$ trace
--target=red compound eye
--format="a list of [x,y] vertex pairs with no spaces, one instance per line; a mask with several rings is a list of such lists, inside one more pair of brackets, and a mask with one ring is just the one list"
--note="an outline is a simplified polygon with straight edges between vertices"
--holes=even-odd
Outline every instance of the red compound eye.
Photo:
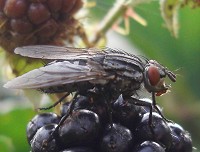
[[151,85],[154,86],[160,81],[160,74],[158,70],[155,66],[150,66],[148,69],[148,77]]

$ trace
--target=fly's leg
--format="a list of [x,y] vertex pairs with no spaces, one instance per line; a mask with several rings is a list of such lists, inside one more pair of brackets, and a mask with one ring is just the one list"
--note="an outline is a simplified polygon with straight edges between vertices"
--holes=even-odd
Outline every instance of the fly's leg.
[[112,107],[112,103],[111,105],[112,102],[110,96],[110,92],[105,90],[104,89],[103,94],[101,91],[101,95],[103,96],[106,106],[108,116],[109,120],[108,120],[111,127],[113,127],[113,121],[112,112],[113,114]]
[[110,92],[109,91],[105,91],[107,90],[103,87],[101,88],[94,87],[94,88],[89,90],[89,93],[92,93],[90,97],[93,98],[93,95],[97,96],[98,99],[98,95],[99,96],[103,97],[103,101],[105,101],[106,111],[108,114],[109,122],[112,128],[113,124],[112,111],[112,104],[111,106],[112,102],[111,104]]
[[163,119],[167,122],[169,122],[174,123],[172,121],[166,118],[165,117],[162,113],[157,106],[155,98],[155,94],[153,91],[152,96],[152,105],[156,110],[162,118]]
[[67,113],[62,117],[57,127],[56,127],[54,132],[57,132],[59,128],[63,123],[70,114],[71,116],[72,111],[73,113],[74,107],[74,106],[77,100],[76,99],[78,95],[78,93],[76,93],[73,99],[70,103]]
[[149,107],[150,111],[148,124],[151,132],[154,137],[155,134],[153,129],[152,116],[153,108],[153,104],[152,103],[137,99],[136,98],[129,97],[124,99],[127,100],[128,100],[129,103],[139,106],[142,106]]
[[38,108],[40,110],[48,110],[54,107],[63,101],[70,93],[67,93],[56,102],[52,105],[48,107]]
[[111,108],[112,104],[111,106],[111,101],[110,101],[107,99],[105,99],[106,103],[107,109],[109,120],[109,122],[112,128],[113,124],[112,111],[112,106]]
[[150,130],[154,137],[155,134],[153,128],[154,127],[152,121],[153,117],[152,119],[152,113],[154,108],[162,118],[164,121],[169,122],[173,122],[171,121],[164,117],[164,116],[160,110],[157,106],[155,98],[155,93],[152,93],[152,103],[141,100],[134,98],[131,97],[127,98],[128,102],[135,105],[141,106],[145,106],[150,108],[149,119],[148,123]]
[[70,103],[67,113],[63,116],[58,124],[55,129],[51,134],[51,136],[48,140],[48,142],[52,140],[54,136],[55,138],[56,134],[57,136],[58,130],[60,127],[62,125],[69,115],[71,115],[72,111],[73,113],[74,107],[74,106],[77,100],[76,99],[78,95],[77,91],[76,94],[75,94],[73,99]]

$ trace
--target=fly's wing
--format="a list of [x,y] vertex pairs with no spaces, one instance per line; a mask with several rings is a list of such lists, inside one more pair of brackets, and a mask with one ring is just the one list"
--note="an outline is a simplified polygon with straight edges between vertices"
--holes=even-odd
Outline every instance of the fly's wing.
[[53,60],[62,59],[68,59],[66,60],[75,59],[85,59],[90,58],[94,55],[103,51],[101,49],[93,48],[78,48],[66,47],[62,47],[46,45],[35,45],[33,46],[28,46],[20,47],[16,48],[14,52],[23,56],[34,58],[49,59],[55,59]]
[[90,63],[85,65],[81,65],[73,64],[67,61],[62,61],[64,62],[57,62],[53,63],[41,68],[33,70],[8,82],[8,83],[4,85],[4,87],[14,89],[38,89],[53,86],[57,86],[65,84],[82,82],[85,81],[96,81],[100,83],[101,81],[99,80],[105,80],[110,78],[110,77],[109,73],[105,72],[101,66],[96,63]]

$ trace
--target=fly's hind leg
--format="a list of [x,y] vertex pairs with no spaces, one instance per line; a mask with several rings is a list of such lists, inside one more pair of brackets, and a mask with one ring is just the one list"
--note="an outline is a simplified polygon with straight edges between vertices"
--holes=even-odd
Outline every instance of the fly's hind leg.
[[74,96],[72,101],[70,102],[69,107],[67,112],[61,119],[58,125],[55,130],[56,131],[58,131],[59,128],[63,123],[69,115],[71,115],[74,109],[75,104],[77,100],[76,99],[78,95],[78,94],[77,92]]
[[51,138],[48,139],[48,141],[51,141],[53,138],[54,137],[56,136],[60,127],[69,116],[70,115],[71,115],[74,109],[75,104],[77,100],[76,99],[78,95],[77,91],[76,94],[74,96],[72,101],[70,102],[69,107],[66,114],[62,117],[60,121],[53,132],[51,134]]

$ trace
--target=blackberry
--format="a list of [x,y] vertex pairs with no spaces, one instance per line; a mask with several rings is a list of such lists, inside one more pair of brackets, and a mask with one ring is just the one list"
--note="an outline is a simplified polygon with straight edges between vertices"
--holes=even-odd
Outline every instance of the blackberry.
[[[68,112],[70,102],[64,103],[62,106],[61,111],[62,119],[52,113],[38,115],[29,122],[33,126],[29,125],[27,134],[33,133],[29,140],[32,151],[41,152],[45,151],[66,152],[128,152],[126,151],[135,152],[192,152],[192,141],[188,132],[183,129],[179,124],[166,122],[158,113],[154,112],[152,114],[152,122],[150,127],[149,120],[149,108],[144,106],[144,108],[130,104],[120,96],[116,101],[111,103],[113,105],[109,108],[107,107],[105,99],[99,94],[88,92],[87,96],[79,95],[74,97],[75,104],[70,115],[65,120],[61,122]],[[97,113],[93,111],[101,111],[104,104],[105,111],[103,112],[106,117],[101,117],[103,116],[101,112]],[[112,123],[112,119],[109,118],[109,110],[113,111],[113,119],[114,123]],[[49,117],[54,120],[55,116],[56,121],[49,121]],[[99,121],[102,119],[107,119],[103,121]],[[49,130],[48,126],[52,126]]]
[[57,141],[56,138],[58,137],[52,136],[52,132],[54,131],[57,126],[56,124],[49,124],[51,125],[46,125],[42,127],[38,130],[33,138],[32,142],[31,143],[31,148],[32,152],[57,152],[59,151],[59,147],[57,143],[55,142]]
[[[141,121],[136,128],[134,133],[140,142],[143,141],[148,140],[158,142],[164,144],[166,148],[170,148],[171,144],[172,144],[172,140],[171,131],[167,123],[162,118],[160,115],[154,112],[152,114],[152,122],[150,127],[149,122],[149,113],[144,114],[144,115]],[[153,131],[152,133],[151,129],[152,127]]]
[[[63,40],[70,42],[73,37],[79,30],[78,26],[78,21],[74,18],[74,14],[81,8],[83,4],[82,0],[0,0],[0,22],[1,26],[0,33],[0,37],[1,47],[8,51],[12,53],[13,49],[19,46],[26,45],[43,44],[47,44],[64,45]],[[12,42],[12,45],[9,44]]]
[[30,5],[27,14],[28,12],[28,18],[34,25],[38,25],[45,22],[46,21],[50,18],[50,12],[47,7],[46,7],[41,3],[31,3]]
[[87,147],[73,147],[75,148],[70,148],[60,151],[61,152],[95,152],[97,151]]
[[31,32],[33,29],[33,25],[30,23],[31,22],[26,19],[11,19],[10,22],[10,26],[12,30],[20,34],[25,34]]
[[62,104],[61,109],[61,115],[63,116],[68,113],[70,103],[74,101],[73,100],[74,100],[75,103],[73,110],[74,111],[82,109],[85,109],[90,110],[93,104],[90,100],[90,98],[86,96],[80,95],[78,95],[75,99],[73,99],[69,102],[66,102]]
[[[143,115],[149,112],[150,112],[150,107],[144,106],[142,106],[140,112],[141,115]],[[152,100],[148,98],[141,98],[143,99],[139,99],[144,101],[147,102],[152,103]],[[160,111],[161,112],[162,112],[162,108],[160,108],[157,104],[157,106]],[[153,110],[152,108],[153,112],[157,112],[154,108]]]
[[121,94],[119,97],[113,105],[113,117],[114,121],[118,122],[123,125],[131,129],[132,130],[134,130],[137,124],[141,119],[142,118],[141,111],[141,107],[139,106],[134,105],[129,103],[129,102],[124,100]]
[[105,128],[102,139],[100,143],[101,147],[101,152],[124,152],[128,151],[131,146],[132,142],[133,142],[133,138],[130,130],[125,127],[121,126],[123,125],[114,124],[110,124]]
[[[104,123],[108,122],[108,120],[107,118],[108,114],[106,105],[105,100],[103,97],[97,96],[92,96],[91,98],[91,95],[86,96],[80,95],[75,99],[72,100],[75,100],[75,104],[73,110],[85,109],[95,112],[98,116],[100,120],[101,123],[106,124]],[[62,116],[66,114],[68,110],[69,106],[69,102],[65,103],[61,106],[61,114]]]
[[54,113],[44,113],[36,115],[30,122],[29,122],[27,126],[26,131],[28,142],[30,144],[33,137],[37,131],[39,129],[44,126],[48,124],[58,124],[60,120],[60,117],[58,116]]
[[75,110],[78,109],[86,109],[90,110],[94,112],[99,116],[100,122],[104,124],[108,122],[108,118],[107,118],[108,116],[107,105],[105,100],[104,97],[97,95],[99,94],[93,94],[92,97],[90,93],[88,96],[80,96],[78,97],[74,108]]
[[137,145],[135,149],[134,148],[132,152],[165,152],[165,150],[162,146],[155,142],[151,141],[145,141],[141,143],[142,144]]
[[74,110],[82,109],[86,109],[90,110],[93,105],[93,104],[90,99],[89,97],[80,95],[81,96],[79,96],[74,100],[76,100],[75,103],[76,101],[74,108]]
[[78,111],[74,111],[64,122],[60,127],[58,132],[60,139],[64,146],[64,147],[75,146],[85,146],[89,145],[94,142],[97,138],[99,134],[100,126],[100,124],[98,116],[94,112],[87,110],[76,110]]
[[61,116],[62,116],[66,115],[69,109],[70,103],[71,102],[66,102],[62,104],[60,108],[60,112]]
[[22,18],[25,14],[28,9],[28,4],[26,0],[7,0],[5,3],[5,5],[3,11],[7,17],[12,18]]
[[178,124],[174,123],[168,123],[169,126],[172,131],[172,144],[169,150],[169,152],[192,152],[192,140],[190,134],[185,130]]

